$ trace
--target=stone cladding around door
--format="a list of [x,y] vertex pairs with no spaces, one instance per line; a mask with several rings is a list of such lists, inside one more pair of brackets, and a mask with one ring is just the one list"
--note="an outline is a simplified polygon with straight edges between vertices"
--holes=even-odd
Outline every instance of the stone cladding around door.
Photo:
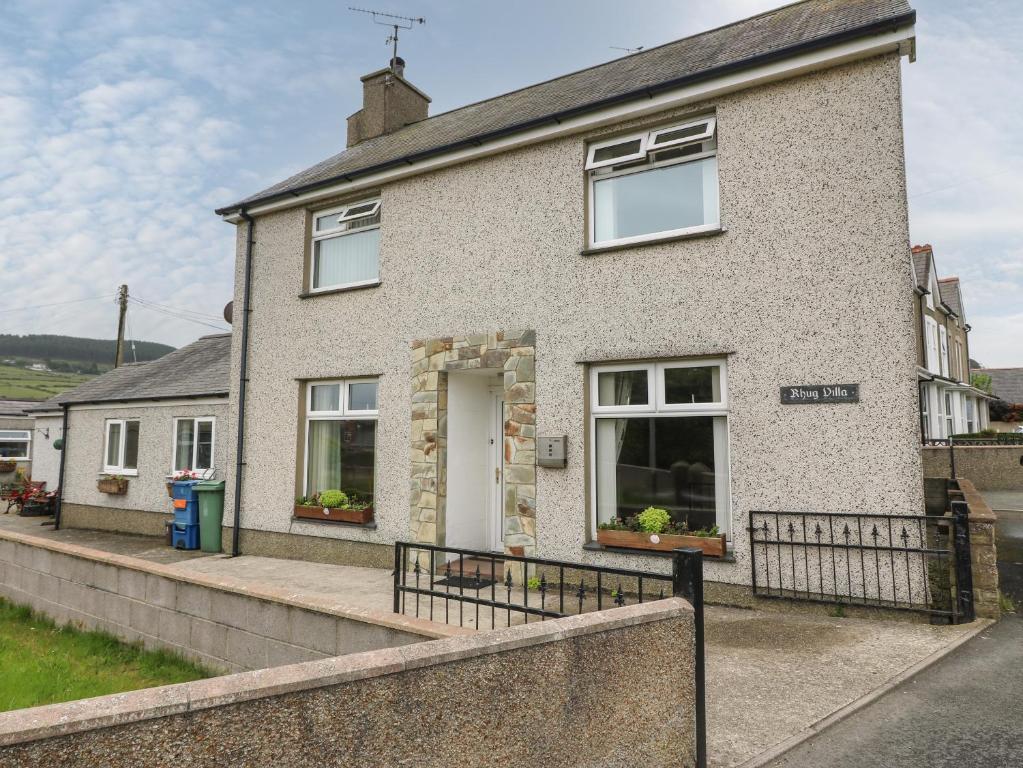
[[476,369],[503,371],[504,383],[504,543],[507,551],[528,555],[535,554],[536,539],[535,520],[536,459],[535,380],[535,330],[518,330],[419,340],[412,342],[411,390],[412,394],[411,471],[410,491],[411,535],[413,541],[442,545],[445,541],[445,515],[447,483],[447,401],[449,372]]

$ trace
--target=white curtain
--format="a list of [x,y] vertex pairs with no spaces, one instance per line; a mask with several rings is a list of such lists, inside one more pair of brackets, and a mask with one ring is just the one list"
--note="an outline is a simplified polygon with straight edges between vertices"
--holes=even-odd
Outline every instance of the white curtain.
[[340,456],[341,422],[328,420],[310,420],[308,424],[307,479],[307,494],[311,495],[320,491],[341,488]]
[[377,279],[378,275],[378,266],[380,230],[378,228],[317,241],[315,245],[316,253],[313,287],[317,288],[349,284]]
[[175,455],[175,470],[192,469],[192,461],[194,438],[194,422],[190,419],[185,419],[177,422],[176,446]]

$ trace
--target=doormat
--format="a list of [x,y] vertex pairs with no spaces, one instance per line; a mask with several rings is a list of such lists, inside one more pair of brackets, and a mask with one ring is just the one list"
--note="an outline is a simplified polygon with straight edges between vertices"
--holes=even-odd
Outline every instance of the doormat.
[[464,590],[474,590],[487,588],[496,583],[496,580],[480,576],[478,581],[472,576],[453,576],[448,578],[442,579],[434,582],[434,586],[444,586],[456,589],[460,587]]

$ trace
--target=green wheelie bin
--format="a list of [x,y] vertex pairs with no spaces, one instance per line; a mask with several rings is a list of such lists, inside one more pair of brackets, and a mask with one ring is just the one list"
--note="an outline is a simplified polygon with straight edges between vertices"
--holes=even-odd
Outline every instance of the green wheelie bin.
[[221,553],[225,481],[206,480],[196,483],[194,490],[198,493],[199,509],[199,521],[200,547],[203,552],[214,553]]

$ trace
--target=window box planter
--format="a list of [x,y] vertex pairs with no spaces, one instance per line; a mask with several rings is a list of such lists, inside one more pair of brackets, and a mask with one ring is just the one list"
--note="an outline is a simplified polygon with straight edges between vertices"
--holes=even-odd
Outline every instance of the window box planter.
[[340,522],[359,524],[366,524],[373,521],[373,507],[369,506],[361,508],[329,508],[317,506],[295,505],[294,510],[294,517],[321,521]]
[[5,474],[15,472],[17,468],[17,462],[12,460],[0,460],[0,474]]
[[97,488],[100,492],[111,495],[122,495],[126,494],[128,487],[128,482],[127,478],[106,477],[98,479]]
[[644,532],[613,530],[597,530],[597,542],[606,547],[663,551],[670,551],[677,548],[690,547],[697,547],[703,550],[704,555],[708,557],[724,557],[726,553],[726,535],[712,536],[704,536],[665,534],[652,534]]

